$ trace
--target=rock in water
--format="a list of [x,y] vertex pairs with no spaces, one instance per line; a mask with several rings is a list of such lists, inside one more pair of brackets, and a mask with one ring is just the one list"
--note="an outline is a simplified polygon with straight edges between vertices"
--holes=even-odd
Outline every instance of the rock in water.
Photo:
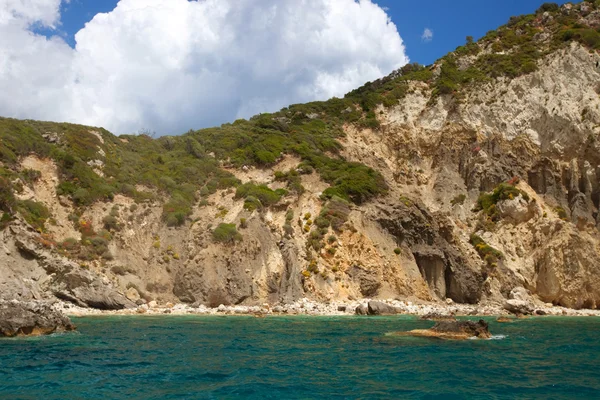
[[483,320],[479,320],[478,322],[468,321],[439,321],[430,329],[419,329],[406,332],[398,332],[394,335],[404,336],[433,337],[444,339],[448,339],[459,340],[473,338],[480,338],[484,339],[492,337],[488,328],[488,324]]
[[0,336],[10,337],[19,336],[35,336],[49,334],[57,332],[71,331],[77,329],[67,316],[56,310],[47,303],[34,301],[26,302],[12,301],[0,301]]
[[454,321],[456,320],[454,316],[453,315],[449,315],[443,314],[436,312],[431,312],[424,315],[419,318],[421,320],[442,321]]
[[390,315],[397,314],[398,310],[394,307],[385,303],[377,301],[368,301],[368,315]]

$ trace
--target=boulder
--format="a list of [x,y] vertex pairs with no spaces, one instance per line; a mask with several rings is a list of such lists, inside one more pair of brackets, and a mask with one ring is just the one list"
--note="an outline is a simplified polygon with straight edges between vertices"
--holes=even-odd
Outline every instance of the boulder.
[[394,335],[403,336],[430,337],[445,339],[456,340],[475,338],[487,339],[491,337],[491,333],[489,331],[487,322],[480,320],[478,322],[470,321],[439,321],[430,329],[419,329],[406,332],[398,332]]
[[528,301],[515,299],[507,299],[504,304],[504,308],[508,311],[514,314],[521,315],[529,315],[533,312],[534,308]]
[[398,313],[398,310],[394,307],[385,303],[378,301],[368,301],[368,315],[393,315]]
[[368,313],[368,309],[367,305],[364,304],[358,305],[355,310],[355,314],[358,315],[367,315]]
[[23,302],[13,300],[11,301],[0,301],[0,336],[10,337],[19,336],[35,336],[75,330],[75,326],[68,317],[55,309],[49,303],[35,301]]
[[522,287],[518,286],[513,288],[510,293],[509,296],[510,299],[520,300],[522,301],[531,302],[532,299],[530,294],[528,290]]

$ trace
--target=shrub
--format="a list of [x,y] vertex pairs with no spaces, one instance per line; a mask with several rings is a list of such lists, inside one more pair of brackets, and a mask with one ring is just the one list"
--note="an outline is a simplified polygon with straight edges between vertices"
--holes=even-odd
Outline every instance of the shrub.
[[41,231],[44,230],[46,221],[51,215],[49,211],[46,206],[42,203],[31,200],[18,201],[17,209],[21,215],[22,215],[26,222],[36,229]]
[[238,233],[234,224],[221,223],[213,230],[212,235],[214,241],[222,243],[232,243],[236,241],[242,241],[242,236]]
[[102,220],[104,228],[108,230],[116,230],[120,229],[120,225],[117,218],[115,216],[111,215],[107,215]]
[[135,270],[129,267],[121,266],[122,265],[112,266],[111,270],[114,274],[123,276],[135,272]]
[[568,215],[564,208],[563,208],[559,206],[555,208],[555,211],[560,219],[565,220],[565,221],[568,220]]
[[82,205],[89,204],[91,200],[91,196],[89,191],[88,190],[83,188],[78,188],[73,194],[73,201],[78,205]]
[[452,206],[459,204],[461,205],[464,204],[464,203],[466,199],[466,195],[464,194],[460,194],[456,196],[450,202]]
[[247,222],[246,218],[240,218],[240,228],[247,228]]
[[[288,192],[286,190],[280,189],[274,191],[265,185],[257,185],[251,182],[238,186],[235,196],[237,198],[244,198],[250,207],[254,209],[258,208],[267,207],[278,203],[282,196]],[[251,201],[247,200],[251,197]]]
[[0,210],[1,210],[7,213],[11,213],[16,205],[16,200],[14,196],[12,185],[9,179],[4,177],[0,176]]
[[396,248],[395,247],[394,252],[396,255],[400,255],[402,251],[400,248]]
[[30,183],[38,181],[41,177],[41,172],[37,170],[31,169],[23,169],[20,174],[22,178],[25,182]]
[[536,12],[537,13],[550,12],[554,12],[559,10],[559,5],[556,3],[546,2],[541,5]]
[[475,211],[480,211],[482,210],[494,221],[498,220],[499,216],[496,209],[496,205],[499,201],[506,200],[511,200],[521,195],[527,202],[530,199],[527,193],[519,189],[512,185],[505,183],[501,183],[490,193],[483,193],[478,197],[475,209]]
[[350,211],[349,203],[340,197],[334,196],[326,203],[317,219],[319,228],[324,228],[331,226],[336,231],[341,231],[343,224],[347,221]]
[[472,244],[479,255],[489,266],[495,266],[497,262],[503,258],[503,253],[488,245],[482,238],[475,234],[470,235],[470,243]]

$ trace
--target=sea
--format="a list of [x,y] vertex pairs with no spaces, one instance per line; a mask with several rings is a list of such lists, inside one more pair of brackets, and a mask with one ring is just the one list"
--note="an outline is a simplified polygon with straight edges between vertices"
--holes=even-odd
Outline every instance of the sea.
[[533,317],[510,323],[499,323],[488,317],[492,339],[456,341],[386,335],[391,332],[432,327],[433,321],[421,321],[412,316],[368,317],[272,316],[264,318],[237,316],[97,316],[72,319],[78,327],[78,332],[31,338],[0,339],[0,399],[387,399],[600,399],[600,317]]

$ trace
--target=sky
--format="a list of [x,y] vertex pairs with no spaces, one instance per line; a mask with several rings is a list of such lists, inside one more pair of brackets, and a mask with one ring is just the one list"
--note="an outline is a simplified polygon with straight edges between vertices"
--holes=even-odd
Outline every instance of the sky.
[[0,116],[71,122],[104,127],[117,134],[151,131],[161,134],[178,134],[188,130],[217,125],[263,112],[275,111],[290,104],[339,97],[364,83],[386,75],[410,61],[427,65],[464,43],[467,35],[477,38],[505,23],[510,16],[533,12],[542,4],[542,0],[430,0],[426,3],[415,0],[6,0],[0,0],[0,97]]

